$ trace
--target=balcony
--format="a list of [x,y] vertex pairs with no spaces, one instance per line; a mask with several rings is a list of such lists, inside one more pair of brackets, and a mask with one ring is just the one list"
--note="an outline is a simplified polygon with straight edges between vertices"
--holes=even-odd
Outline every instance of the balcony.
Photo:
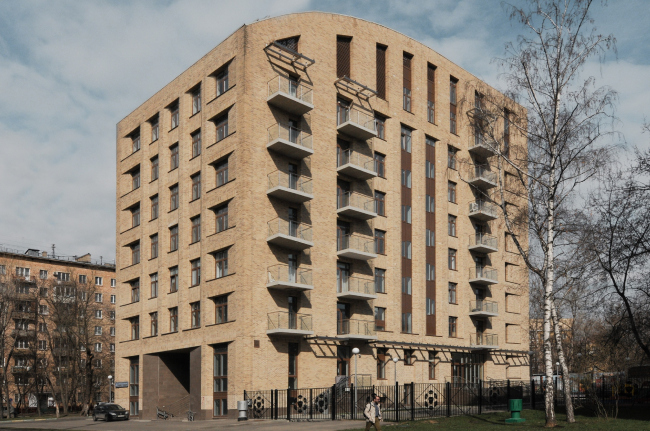
[[16,374],[20,374],[29,372],[31,369],[31,367],[29,366],[13,366],[12,369],[12,373]]
[[36,334],[34,329],[13,329],[11,333],[11,337],[15,338],[18,337],[32,337]]
[[12,278],[18,282],[35,284],[36,282],[36,276],[22,275],[18,275],[14,274],[13,273]]
[[475,165],[473,169],[470,169],[468,183],[482,189],[489,189],[497,186],[497,176],[495,172],[490,171],[488,165]]
[[498,215],[497,206],[491,203],[480,200],[469,203],[469,216],[482,221],[489,221],[497,219]]
[[52,352],[53,356],[62,356],[60,357],[71,356],[73,353],[73,349],[65,347],[55,347]]
[[347,108],[347,109],[339,107],[337,118],[337,130],[340,132],[361,140],[366,140],[377,136],[376,123],[375,118],[371,115],[354,108]]
[[268,175],[268,186],[267,195],[272,196],[287,201],[297,203],[302,203],[313,199],[312,188],[312,182],[311,178],[300,176],[279,171],[276,171]]
[[337,320],[337,338],[348,340],[374,340],[378,339],[374,326],[376,322],[371,321],[351,319]]
[[272,126],[268,129],[268,140],[267,149],[269,149],[294,159],[301,159],[309,156],[314,153],[312,145],[312,135],[309,134],[297,128],[284,124],[279,123]]
[[370,280],[356,277],[342,276],[338,281],[337,279],[337,298],[360,300],[370,300],[378,298],[375,291],[375,285],[374,280]]
[[18,357],[30,357],[32,356],[36,353],[29,348],[15,348],[13,351],[13,356]]
[[312,236],[312,227],[309,225],[292,221],[277,218],[268,222],[268,233],[267,242],[286,248],[294,250],[302,250],[313,247]]
[[469,315],[477,317],[494,317],[498,316],[498,303],[492,301],[478,300],[470,301],[469,306]]
[[479,284],[486,285],[490,285],[498,283],[498,277],[497,270],[491,267],[483,266],[478,266],[476,267],[469,268],[469,282]]
[[272,289],[278,289],[296,291],[304,291],[313,290],[312,271],[311,269],[296,268],[288,265],[279,264],[267,268],[268,278],[267,288]]
[[477,333],[470,333],[470,347],[485,349],[498,349],[498,338],[497,334]]
[[314,334],[312,327],[312,316],[310,315],[286,312],[274,312],[268,314],[267,319],[268,328],[267,329],[267,335],[307,336]]
[[469,152],[485,158],[493,156],[497,154],[497,151],[492,143],[488,143],[486,137],[482,134],[476,131],[469,135],[469,139],[468,148]]
[[469,250],[474,252],[487,253],[498,252],[498,241],[496,237],[482,233],[478,233],[469,236]]
[[287,112],[297,115],[302,115],[310,111],[314,108],[313,101],[313,90],[306,86],[286,77],[280,76],[276,76],[268,82],[268,93],[267,102]]
[[377,257],[375,250],[374,240],[371,238],[358,235],[345,235],[337,239],[337,256],[346,258],[366,261]]
[[374,165],[374,161],[372,157],[348,149],[339,154],[337,161],[337,172],[343,174],[362,180],[366,180],[377,176]]
[[27,310],[23,311],[18,311],[14,310],[16,311],[12,311],[11,315],[12,319],[19,320],[36,320],[36,316],[34,312],[32,311]]
[[343,195],[338,197],[337,202],[337,214],[348,217],[363,220],[367,220],[375,217],[378,215],[375,211],[375,201],[372,197],[353,192],[345,192]]

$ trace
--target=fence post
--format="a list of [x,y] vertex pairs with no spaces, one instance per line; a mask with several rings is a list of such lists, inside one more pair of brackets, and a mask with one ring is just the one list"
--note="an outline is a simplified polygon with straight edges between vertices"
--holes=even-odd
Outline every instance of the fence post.
[[396,380],[395,387],[395,395],[394,399],[395,407],[395,418],[396,422],[399,422],[399,403],[400,405],[399,396],[399,385],[397,381]]
[[531,396],[530,394],[531,400],[531,409],[533,409],[533,411],[536,407],[535,403],[536,399],[536,395],[535,390],[536,392],[535,384],[535,380],[533,379],[532,378],[530,383],[531,387]]
[[411,403],[411,421],[415,420],[415,408],[414,399],[415,401],[414,392],[415,388],[414,383],[413,381],[411,384],[410,405]]
[[482,414],[483,394],[483,385],[482,380],[479,379],[478,382],[478,414]]
[[336,406],[337,402],[336,397],[336,384],[333,384],[331,388],[331,395],[329,398],[330,402],[331,414],[331,420],[335,420],[336,418]]
[[309,400],[309,415],[310,419],[313,419],[313,389],[310,388]]
[[510,379],[507,379],[507,396],[506,411],[509,411],[509,401],[511,398],[511,384]]
[[351,419],[354,420],[355,418],[356,413],[355,410],[354,395],[355,389],[354,384],[351,384],[350,391],[350,405]]
[[286,407],[286,413],[287,421],[290,421],[291,417],[290,406],[291,405],[290,400],[291,388],[289,388],[287,389],[287,393],[286,400],[287,398]]
[[451,384],[450,382],[446,382],[446,393],[447,413],[447,417],[451,417]]

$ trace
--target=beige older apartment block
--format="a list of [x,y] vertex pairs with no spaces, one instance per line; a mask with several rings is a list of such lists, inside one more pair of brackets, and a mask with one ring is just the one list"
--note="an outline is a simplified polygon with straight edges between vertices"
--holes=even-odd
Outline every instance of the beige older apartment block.
[[[475,166],[489,166],[490,148],[475,144],[465,112],[474,102],[474,88],[486,84],[419,42],[377,24],[347,16],[312,12],[267,19],[242,27],[117,124],[117,254],[118,258],[117,379],[130,385],[116,390],[117,400],[142,417],[155,418],[156,407],[197,411],[202,419],[231,415],[246,389],[328,387],[353,373],[350,360],[354,346],[360,349],[358,376],[377,384],[394,384],[394,356],[398,382],[528,378],[528,278],[516,253],[510,251],[498,211],[475,197],[495,186],[493,174]],[[524,145],[513,136],[511,146]],[[130,292],[140,289],[137,302]],[[450,130],[455,111],[455,134]]]

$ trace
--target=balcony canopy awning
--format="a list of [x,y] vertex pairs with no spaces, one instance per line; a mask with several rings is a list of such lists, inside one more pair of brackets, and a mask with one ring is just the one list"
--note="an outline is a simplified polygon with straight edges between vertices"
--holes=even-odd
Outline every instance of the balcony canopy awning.
[[368,100],[372,97],[377,95],[376,91],[352,79],[347,76],[339,77],[335,82],[335,86],[339,86],[361,98]]
[[295,66],[299,66],[303,69],[307,69],[311,65],[315,64],[316,61],[283,45],[274,40],[273,42],[265,46],[264,50],[267,54],[284,60],[289,62]]

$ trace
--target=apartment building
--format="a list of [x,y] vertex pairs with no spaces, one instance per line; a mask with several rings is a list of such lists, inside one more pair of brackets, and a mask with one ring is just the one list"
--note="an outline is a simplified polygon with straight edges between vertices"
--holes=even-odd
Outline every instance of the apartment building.
[[116,280],[114,263],[92,260],[90,254],[79,256],[60,256],[33,249],[19,250],[0,247],[0,366],[0,373],[8,384],[2,388],[3,403],[11,402],[13,406],[25,409],[35,408],[39,404],[43,410],[57,401],[62,409],[64,403],[71,407],[77,407],[90,396],[91,402],[108,401],[112,394],[110,377],[114,373]]
[[[380,385],[407,382],[518,378],[528,378],[528,285],[526,272],[505,234],[499,210],[486,197],[497,184],[491,164],[495,150],[473,131],[465,112],[481,102],[476,88],[488,86],[421,43],[375,23],[336,14],[309,12],[262,20],[242,27],[117,124],[117,248],[118,286],[116,375],[129,386],[115,390],[118,402],[130,407],[132,415],[150,419],[162,405],[192,409],[203,419],[231,416],[245,389],[328,387],[353,375],[352,348],[360,348],[356,376]],[[526,149],[524,140],[512,134],[508,144]]]

